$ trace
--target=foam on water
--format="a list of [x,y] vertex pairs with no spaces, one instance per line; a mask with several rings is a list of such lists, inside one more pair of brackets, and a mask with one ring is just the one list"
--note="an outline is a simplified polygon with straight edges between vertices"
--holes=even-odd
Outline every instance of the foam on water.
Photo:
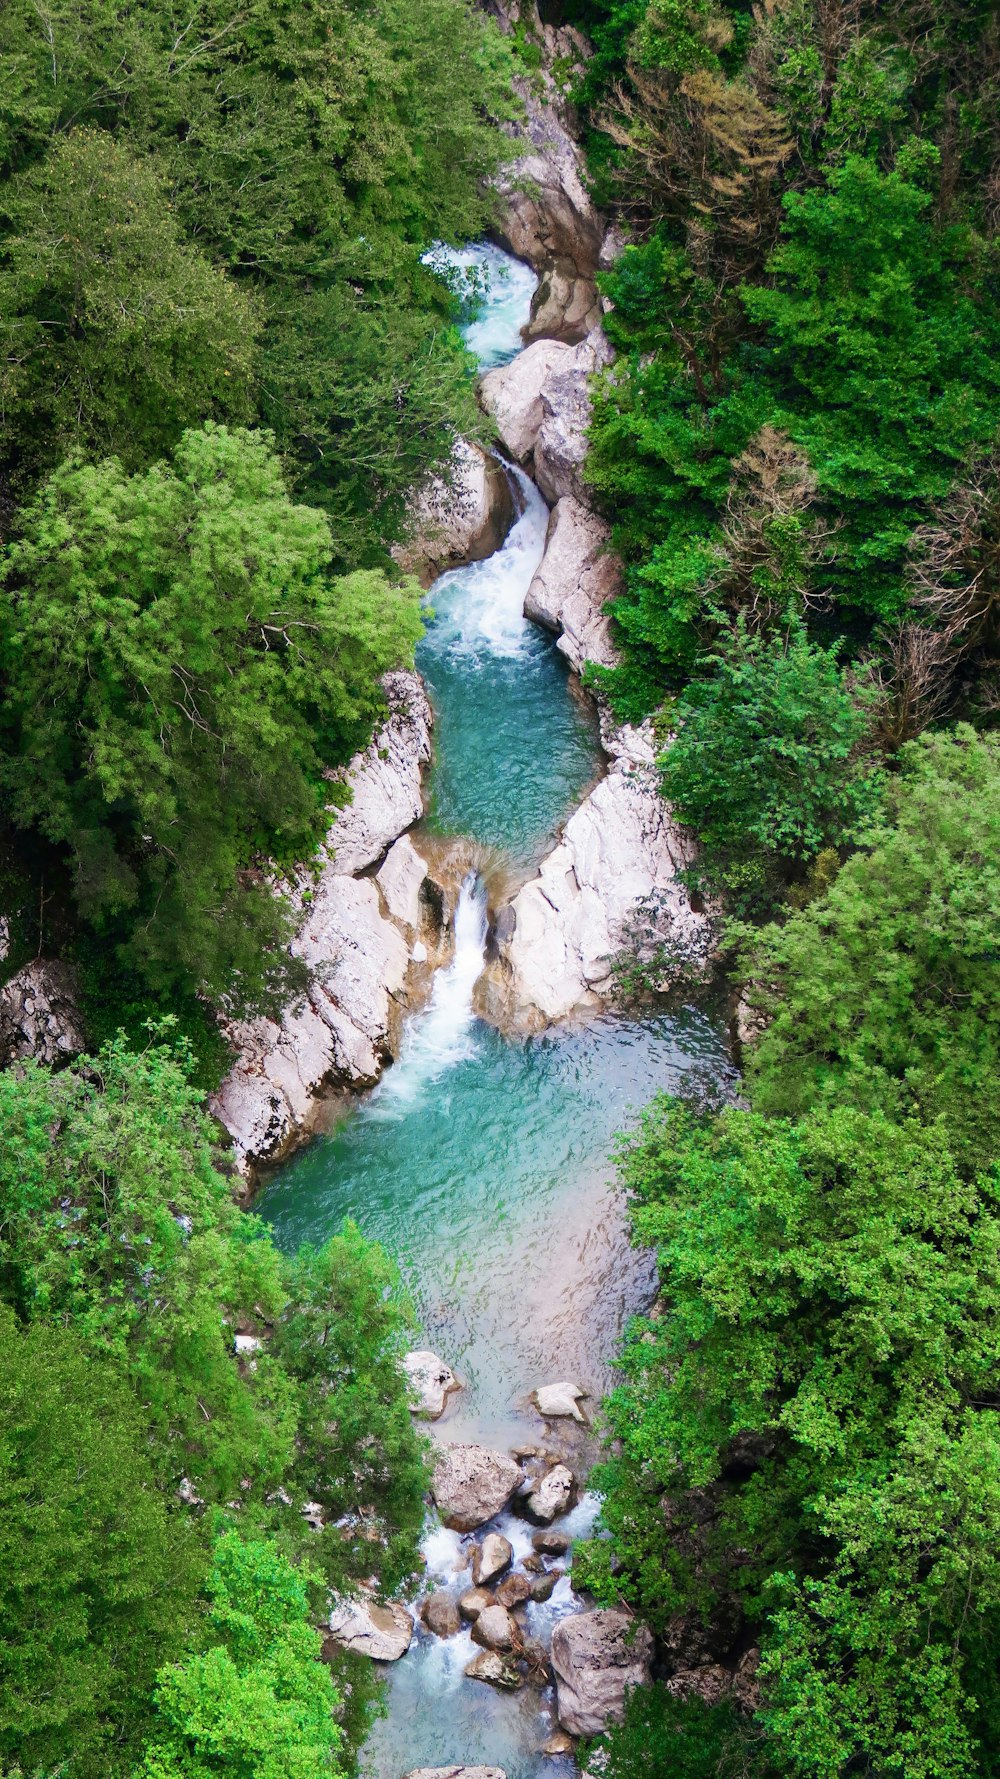
[[459,249],[436,246],[424,256],[424,261],[442,276],[457,293],[468,314],[462,329],[467,346],[484,372],[509,361],[522,347],[521,331],[527,320],[538,277],[532,268],[489,242]]
[[524,617],[524,599],[543,556],[549,512],[535,484],[521,469],[509,464],[506,471],[515,485],[523,508],[501,548],[488,558],[445,573],[432,586],[427,599],[436,616],[424,649],[424,659],[447,653],[473,672],[483,655],[523,657],[532,642],[539,640],[539,630]]

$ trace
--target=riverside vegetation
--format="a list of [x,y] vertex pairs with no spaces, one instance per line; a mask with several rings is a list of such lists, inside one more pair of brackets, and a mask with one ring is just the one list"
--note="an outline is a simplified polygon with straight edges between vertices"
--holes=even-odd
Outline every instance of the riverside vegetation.
[[[376,1702],[369,1671],[314,1630],[326,1590],[371,1578],[389,1596],[415,1573],[427,1471],[399,1374],[409,1317],[392,1263],[349,1224],[323,1248],[282,1256],[259,1221],[236,1209],[201,1094],[221,1063],[205,999],[238,1011],[277,1007],[295,992],[275,871],[310,855],[332,794],[327,777],[373,732],[382,671],[412,658],[419,594],[389,564],[408,489],[478,423],[453,308],[421,252],[484,231],[511,110],[509,44],[462,0],[249,0],[239,13],[203,0],[181,18],[157,3],[10,0],[0,19],[0,463],[4,541],[0,649],[0,808],[11,967],[51,938],[78,964],[93,1052],[57,1074],[32,1064],[0,1076],[0,1598],[0,1762],[26,1779],[332,1779],[351,1770]],[[670,1681],[637,1694],[596,1757],[610,1779],[989,1775],[1000,1747],[997,1067],[1000,864],[997,224],[1000,220],[1000,22],[987,0],[566,0],[596,47],[579,92],[596,190],[633,236],[605,283],[617,363],[596,385],[588,473],[627,568],[614,614],[622,664],[590,674],[619,717],[656,718],[664,794],[701,843],[694,874],[746,996],[745,1103],[721,1111],[661,1098],[620,1150],[636,1233],[659,1257],[661,1301],[629,1334],[607,1416],[603,1528],[575,1573],[600,1598],[624,1600],[726,1687],[752,1648],[761,1654],[751,1687],[713,1704]]]

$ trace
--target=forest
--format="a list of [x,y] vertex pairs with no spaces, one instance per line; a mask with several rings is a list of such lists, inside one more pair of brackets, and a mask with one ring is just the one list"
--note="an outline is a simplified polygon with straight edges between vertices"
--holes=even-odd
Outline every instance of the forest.
[[[389,1600],[416,1585],[431,1460],[399,1364],[420,1331],[396,1261],[354,1224],[291,1253],[237,1199],[232,1163],[205,1103],[230,1062],[217,1016],[279,1015],[305,987],[288,881],[324,838],[344,767],[385,716],[382,676],[414,662],[423,592],[394,562],[412,488],[447,464],[456,435],[489,442],[455,294],[424,262],[427,248],[490,235],[532,48],[468,0],[202,0],[9,0],[0,13],[0,891],[5,979],[47,947],[74,965],[87,1048],[58,1070],[30,1060],[0,1072],[0,1765],[4,1779],[350,1779],[380,1703],[373,1665],[322,1637],[323,1600],[364,1583]],[[625,568],[611,611],[618,663],[588,665],[584,683],[620,723],[653,722],[661,796],[698,849],[684,876],[737,1011],[739,1094],[658,1095],[617,1145],[634,1242],[656,1254],[657,1301],[628,1327],[603,1415],[599,1532],[576,1555],[579,1585],[732,1674],[755,1652],[748,1684],[708,1699],[659,1678],[579,1760],[602,1779],[985,1779],[1000,1771],[1000,238],[1000,11],[989,0],[556,0],[541,15],[584,31],[591,52],[573,90],[593,199],[621,230],[622,252],[598,278],[615,362],[593,377],[586,482]],[[629,1004],[698,988],[657,908],[617,975]]]

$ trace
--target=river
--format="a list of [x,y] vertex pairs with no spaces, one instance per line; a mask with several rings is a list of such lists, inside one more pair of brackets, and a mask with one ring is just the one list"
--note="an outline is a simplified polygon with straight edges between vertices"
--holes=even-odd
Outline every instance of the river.
[[[726,1071],[722,1027],[697,1008],[640,1019],[608,1015],[524,1041],[504,1038],[473,1012],[473,989],[484,964],[488,925],[482,880],[470,870],[457,902],[453,959],[436,975],[429,1003],[408,1022],[399,1058],[372,1092],[272,1176],[256,1207],[269,1220],[282,1247],[325,1240],[348,1214],[398,1258],[415,1303],[426,1343],[448,1362],[464,1381],[434,1433],[443,1440],[479,1439],[505,1449],[544,1435],[526,1398],[540,1384],[572,1377],[596,1399],[609,1382],[608,1366],[626,1317],[649,1300],[650,1260],[630,1247],[610,1156],[613,1139],[655,1091],[676,1088],[686,1071]],[[530,478],[512,469],[522,511],[504,546],[489,559],[443,575],[428,594],[434,614],[417,654],[437,714],[426,833],[472,841],[472,854],[519,879],[530,871],[602,768],[596,722],[549,636],[523,618],[523,598],[543,550],[547,511]],[[500,1766],[509,1779],[562,1779],[576,1771],[572,1759],[543,1757],[540,1748],[554,1727],[551,1690],[502,1693],[463,1675],[476,1649],[466,1631],[444,1642],[418,1625],[409,1654],[387,1669],[388,1715],[375,1726],[363,1759],[370,1779],[400,1779],[414,1767],[467,1763]],[[535,283],[530,270],[490,247],[468,250],[452,262],[488,275],[490,286],[465,334],[484,369],[515,356]],[[430,1521],[424,1543],[429,1585],[464,1591],[471,1541]],[[530,1633],[547,1642],[556,1616],[581,1608],[564,1577],[548,1602],[527,1607]],[[521,1558],[530,1551],[530,1527],[508,1514],[499,1523]],[[594,1502],[587,1495],[561,1528],[583,1533],[593,1520]],[[576,1454],[577,1469],[590,1457],[586,1444]]]

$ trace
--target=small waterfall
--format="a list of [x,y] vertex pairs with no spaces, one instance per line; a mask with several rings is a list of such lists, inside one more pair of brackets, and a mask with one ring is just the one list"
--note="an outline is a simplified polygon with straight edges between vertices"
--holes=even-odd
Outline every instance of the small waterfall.
[[505,470],[518,489],[522,508],[503,545],[490,557],[445,572],[430,589],[428,599],[437,617],[421,648],[425,656],[444,653],[461,656],[471,666],[484,656],[520,656],[539,634],[524,616],[524,597],[543,555],[549,518],[548,507],[534,483],[520,467],[507,464]]
[[385,1073],[368,1103],[369,1116],[388,1120],[404,1116],[426,1087],[473,1050],[473,989],[484,967],[488,922],[486,888],[477,873],[469,870],[462,882],[454,919],[455,952],[449,965],[435,974],[430,1001],[424,1011],[408,1022],[398,1063]]

